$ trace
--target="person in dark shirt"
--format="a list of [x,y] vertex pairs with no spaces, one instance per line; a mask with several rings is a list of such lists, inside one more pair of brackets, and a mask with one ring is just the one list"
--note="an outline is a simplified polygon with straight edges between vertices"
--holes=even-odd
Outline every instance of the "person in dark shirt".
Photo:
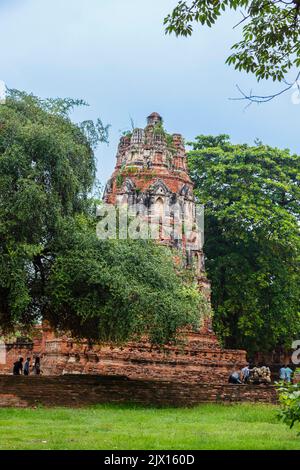
[[24,375],[27,376],[30,374],[30,360],[32,360],[28,357],[24,365]]
[[21,357],[20,356],[19,360],[14,363],[13,370],[13,375],[21,375],[23,370],[23,358]]

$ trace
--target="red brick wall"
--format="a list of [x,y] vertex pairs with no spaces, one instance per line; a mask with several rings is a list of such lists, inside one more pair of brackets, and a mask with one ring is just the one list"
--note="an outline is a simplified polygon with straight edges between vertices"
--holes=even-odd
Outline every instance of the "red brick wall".
[[190,383],[201,383],[209,381],[216,384],[226,383],[230,374],[233,370],[242,368],[246,362],[246,351],[230,350],[221,349],[214,334],[206,329],[205,333],[188,333],[188,343],[184,346],[167,346],[162,350],[154,347],[145,341],[138,343],[129,343],[121,347],[113,347],[108,345],[98,346],[91,346],[86,341],[78,342],[66,337],[55,338],[53,332],[46,331],[42,340],[28,345],[7,345],[7,364],[0,366],[0,374],[11,374],[14,362],[21,356],[25,358],[29,356],[33,360],[35,355],[41,356],[41,368],[43,375],[83,374],[122,375],[135,379],[178,381]]
[[15,407],[22,407],[42,405],[47,406],[84,406],[101,403],[133,403],[145,405],[172,406],[194,406],[201,403],[227,403],[248,402],[277,403],[276,391],[273,386],[264,386],[236,385],[224,384],[214,385],[206,383],[200,384],[188,384],[180,382],[132,380],[119,376],[112,377],[84,375],[78,376],[44,377],[40,376],[28,377],[0,376],[0,406]]
[[178,381],[190,383],[201,383],[209,381],[216,384],[226,383],[231,372],[236,369],[240,369],[246,364],[246,352],[235,350],[221,350],[214,335],[207,332],[206,336],[198,333],[189,334],[189,342],[183,347],[166,347],[162,350],[152,347],[148,342],[128,343],[122,347],[98,346],[91,347],[86,343],[77,343],[71,340],[58,339],[46,342],[46,350],[42,359],[41,368],[46,375],[79,374],[122,375],[135,379]]

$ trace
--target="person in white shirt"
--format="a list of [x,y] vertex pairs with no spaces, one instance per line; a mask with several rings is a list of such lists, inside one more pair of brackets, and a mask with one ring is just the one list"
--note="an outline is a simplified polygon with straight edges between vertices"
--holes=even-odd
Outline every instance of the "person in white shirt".
[[242,375],[242,381],[245,383],[247,383],[250,375],[250,371],[249,364],[247,364],[244,368],[243,367],[241,371]]

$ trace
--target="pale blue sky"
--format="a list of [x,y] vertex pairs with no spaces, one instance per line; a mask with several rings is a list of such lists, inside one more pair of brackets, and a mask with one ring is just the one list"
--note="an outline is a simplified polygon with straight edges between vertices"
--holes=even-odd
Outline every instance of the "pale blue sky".
[[116,148],[121,131],[130,128],[130,115],[137,126],[144,126],[146,116],[156,110],[164,117],[166,128],[171,132],[181,132],[188,141],[199,133],[208,134],[229,133],[234,142],[253,142],[256,137],[271,145],[291,149],[296,152],[300,152],[299,126],[300,106],[292,105],[291,92],[266,105],[253,105],[245,111],[245,103],[231,101],[227,98],[238,95],[235,89],[236,82],[247,91],[251,88],[257,92],[272,91],[274,86],[258,86],[252,77],[236,72],[224,64],[232,42],[239,37],[239,30],[232,31],[235,20],[233,14],[229,14],[212,30],[198,30],[190,39],[164,36],[163,18],[178,1],[172,0],[0,0],[0,41],[1,46],[0,79],[4,80],[8,87],[21,89],[44,97],[69,96],[84,99],[90,103],[90,107],[74,114],[74,120],[80,120],[99,117],[112,125],[109,146],[102,145],[97,152],[98,162],[98,177],[104,183],[114,168]]

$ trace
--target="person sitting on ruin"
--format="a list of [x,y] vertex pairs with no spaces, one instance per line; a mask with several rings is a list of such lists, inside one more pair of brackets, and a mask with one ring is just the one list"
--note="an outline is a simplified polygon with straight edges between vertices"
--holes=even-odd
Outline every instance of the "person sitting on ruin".
[[235,371],[230,374],[228,382],[232,384],[242,384],[241,376],[241,371]]
[[40,366],[40,358],[37,356],[35,359],[35,361],[33,367],[33,373],[36,375],[40,375],[41,371]]
[[19,360],[14,363],[13,368],[13,375],[21,375],[23,370],[23,357],[20,357]]
[[24,375],[27,376],[30,374],[30,359],[31,361],[30,357],[27,357],[26,361],[24,365]]

